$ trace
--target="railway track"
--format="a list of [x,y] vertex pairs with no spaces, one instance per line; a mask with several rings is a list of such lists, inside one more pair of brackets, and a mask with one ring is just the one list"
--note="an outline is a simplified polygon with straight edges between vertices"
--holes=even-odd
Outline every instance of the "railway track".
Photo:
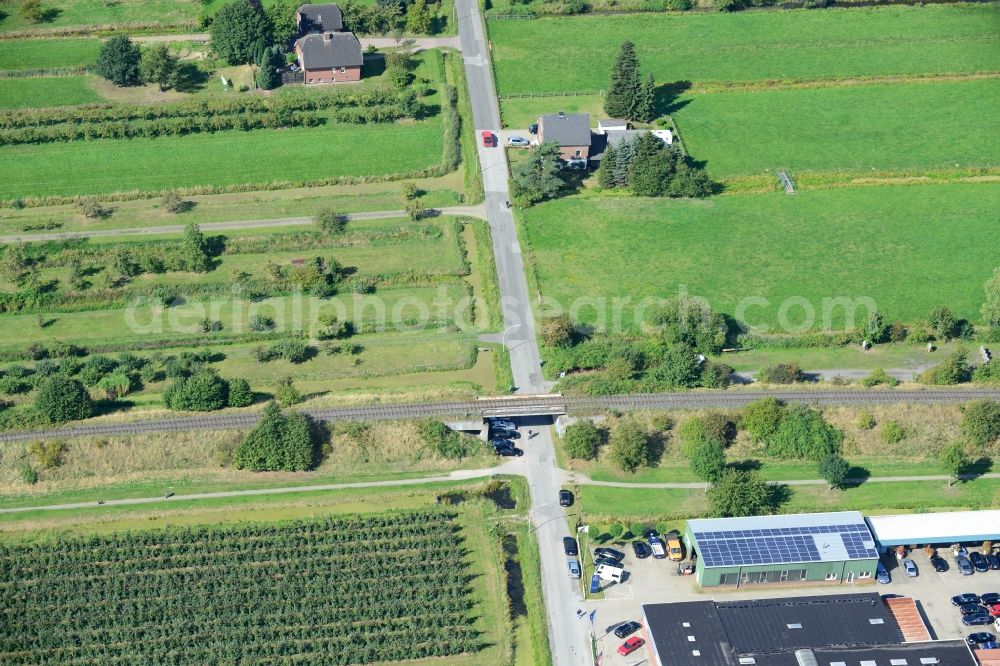
[[[306,410],[302,411],[313,419],[327,422],[407,419],[433,417],[458,417],[548,415],[610,409],[626,411],[652,409],[736,408],[763,397],[773,397],[781,401],[825,405],[862,405],[908,403],[939,404],[985,399],[1000,400],[1000,389],[927,389],[923,390],[847,390],[690,392],[609,396],[516,396],[453,402],[385,404]],[[252,428],[258,420],[258,413],[226,414],[169,418],[113,423],[99,423],[52,429],[0,432],[0,443],[42,439],[122,435],[200,430],[239,430]]]

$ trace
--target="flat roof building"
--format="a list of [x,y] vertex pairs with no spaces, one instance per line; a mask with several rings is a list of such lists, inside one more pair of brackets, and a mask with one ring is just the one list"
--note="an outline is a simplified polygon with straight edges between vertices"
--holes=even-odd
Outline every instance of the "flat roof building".
[[978,543],[1000,540],[1000,510],[985,510],[983,511],[972,511],[869,516],[866,520],[872,534],[882,550],[897,546],[937,544]]
[[877,566],[878,554],[874,539],[859,511],[750,517],[688,520],[684,537],[688,552],[696,555],[696,578],[701,587],[774,584],[829,583],[871,581]]

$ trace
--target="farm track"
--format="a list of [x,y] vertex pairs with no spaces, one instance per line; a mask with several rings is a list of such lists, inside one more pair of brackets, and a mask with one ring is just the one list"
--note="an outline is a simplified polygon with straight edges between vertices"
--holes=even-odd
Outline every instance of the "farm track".
[[[736,408],[766,396],[787,402],[821,405],[862,405],[908,403],[933,404],[962,402],[981,399],[1000,400],[1000,389],[906,389],[900,390],[807,390],[701,392],[646,394],[595,397],[583,396],[526,396],[517,398],[513,409],[511,399],[501,398],[433,403],[386,404],[303,410],[310,418],[327,422],[413,419],[427,417],[477,417],[485,414],[554,414],[562,411],[668,409]],[[259,413],[234,413],[208,416],[195,416],[116,423],[83,425],[65,428],[0,433],[0,443],[55,438],[125,435],[200,430],[240,430],[255,427]]]

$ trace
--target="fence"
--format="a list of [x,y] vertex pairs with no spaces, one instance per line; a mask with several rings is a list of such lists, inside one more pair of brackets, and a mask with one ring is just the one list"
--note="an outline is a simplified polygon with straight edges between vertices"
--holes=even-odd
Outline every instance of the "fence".
[[501,100],[556,97],[583,96],[603,96],[606,94],[604,90],[598,91],[574,91],[552,92],[528,93],[511,93],[498,95]]
[[281,71],[282,85],[297,84],[304,83],[304,72],[298,71],[300,72]]
[[533,14],[491,14],[487,13],[486,18],[489,20],[531,20],[537,17]]

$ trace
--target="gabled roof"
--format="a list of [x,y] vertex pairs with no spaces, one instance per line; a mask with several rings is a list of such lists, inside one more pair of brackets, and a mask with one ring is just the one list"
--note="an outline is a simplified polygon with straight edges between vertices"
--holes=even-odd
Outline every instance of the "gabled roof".
[[349,31],[339,33],[315,34],[307,35],[296,41],[296,46],[302,51],[302,64],[307,69],[329,69],[337,67],[348,67],[361,66],[363,62],[362,50],[358,39]]
[[591,146],[591,132],[589,114],[582,114],[548,114],[540,117],[541,132],[545,141],[555,141],[560,146]]
[[338,5],[332,4],[308,4],[300,6],[297,11],[301,17],[301,29],[306,32],[313,31],[343,31],[343,19],[342,12]]

